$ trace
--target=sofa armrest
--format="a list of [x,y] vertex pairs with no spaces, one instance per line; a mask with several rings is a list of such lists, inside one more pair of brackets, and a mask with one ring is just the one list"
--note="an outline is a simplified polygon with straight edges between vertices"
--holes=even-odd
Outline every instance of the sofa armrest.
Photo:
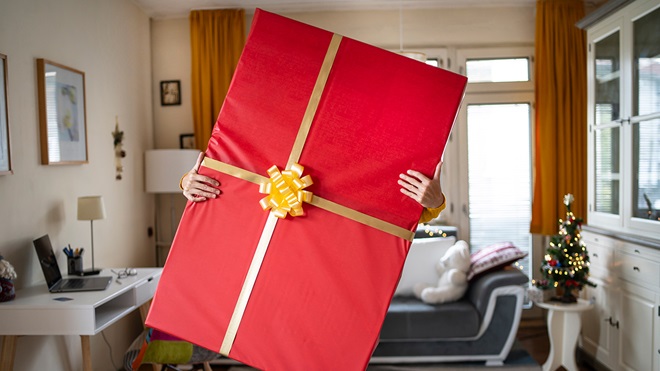
[[470,282],[468,290],[465,296],[475,307],[479,311],[481,318],[485,315],[492,291],[498,287],[516,285],[522,285],[528,282],[528,277],[519,270],[515,269],[507,269],[490,272],[477,277]]

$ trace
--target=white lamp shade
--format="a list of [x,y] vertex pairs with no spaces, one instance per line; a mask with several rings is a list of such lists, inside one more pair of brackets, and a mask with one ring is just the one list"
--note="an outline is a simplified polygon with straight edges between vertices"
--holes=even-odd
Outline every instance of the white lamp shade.
[[145,190],[149,193],[180,193],[179,182],[182,176],[190,170],[195,164],[200,151],[195,149],[157,149],[145,151]]
[[79,197],[78,199],[77,220],[95,220],[104,219],[106,215],[105,210],[104,202],[102,196],[88,196],[84,197]]
[[426,63],[427,58],[425,53],[413,51],[399,51],[398,54],[421,62]]

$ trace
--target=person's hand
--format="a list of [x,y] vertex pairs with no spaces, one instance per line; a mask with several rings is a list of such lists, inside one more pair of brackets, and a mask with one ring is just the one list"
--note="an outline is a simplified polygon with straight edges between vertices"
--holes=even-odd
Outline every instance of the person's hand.
[[198,174],[198,170],[204,157],[204,153],[201,152],[194,167],[184,176],[181,182],[184,196],[189,200],[193,202],[198,202],[205,201],[210,198],[216,198],[222,191],[218,188],[220,183],[214,179],[203,175]]
[[440,161],[436,167],[434,175],[432,179],[430,179],[420,172],[413,170],[408,170],[406,174],[400,174],[400,178],[397,183],[402,186],[401,191],[403,193],[419,203],[426,208],[436,208],[441,206],[444,201],[444,196],[441,188],[440,179],[442,161]]

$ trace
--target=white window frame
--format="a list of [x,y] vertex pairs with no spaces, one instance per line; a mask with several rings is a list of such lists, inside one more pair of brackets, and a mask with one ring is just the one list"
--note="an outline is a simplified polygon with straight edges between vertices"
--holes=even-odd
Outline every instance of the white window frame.
[[[452,67],[455,71],[463,74],[466,70],[466,60],[471,59],[486,59],[527,57],[530,61],[530,80],[525,82],[468,83],[464,100],[445,151],[443,170],[443,188],[448,200],[447,210],[443,211],[441,218],[445,219],[450,224],[458,226],[458,238],[469,242],[469,212],[467,162],[467,142],[467,104],[478,103],[510,103],[531,102],[532,120],[534,116],[534,109],[533,56],[534,46],[516,46],[516,47],[448,49],[448,53],[450,60],[454,55],[457,62]],[[531,133],[533,138],[534,126],[532,121]]]
[[461,49],[457,50],[457,64],[459,73],[466,75],[466,64],[468,60],[477,59],[498,59],[521,58],[527,58],[529,61],[529,81],[511,82],[488,82],[468,83],[466,94],[475,93],[498,92],[529,91],[534,91],[533,68],[534,47],[502,47],[500,48],[477,48]]

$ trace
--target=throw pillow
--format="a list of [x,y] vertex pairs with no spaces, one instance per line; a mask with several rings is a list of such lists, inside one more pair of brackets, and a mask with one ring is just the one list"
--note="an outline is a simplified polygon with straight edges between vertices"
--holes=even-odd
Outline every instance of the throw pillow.
[[481,274],[503,268],[526,256],[528,254],[522,251],[510,242],[503,242],[488,246],[471,255],[471,265],[470,270],[468,273],[468,280],[471,280],[475,277]]
[[410,296],[414,295],[413,288],[416,284],[425,282],[431,284],[436,284],[439,277],[434,266],[444,255],[449,248],[455,244],[457,238],[453,237],[435,237],[418,239],[414,239],[412,243],[403,268],[400,280],[394,294],[396,296]]

